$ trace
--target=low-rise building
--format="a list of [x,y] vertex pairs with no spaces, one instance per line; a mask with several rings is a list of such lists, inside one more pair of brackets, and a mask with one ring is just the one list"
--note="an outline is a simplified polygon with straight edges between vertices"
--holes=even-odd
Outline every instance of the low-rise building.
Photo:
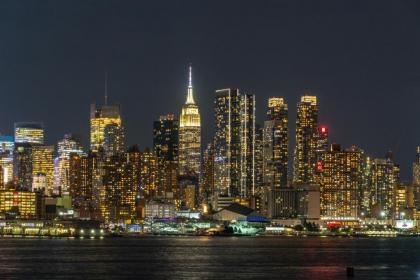
[[213,219],[221,221],[231,221],[235,220],[236,221],[259,220],[265,220],[265,218],[261,216],[258,212],[251,208],[242,205],[237,203],[233,203],[219,211],[213,215]]
[[148,202],[147,202],[145,206],[145,217],[148,218],[171,218],[175,217],[175,213],[176,209],[174,204],[169,202],[156,200],[152,200]]

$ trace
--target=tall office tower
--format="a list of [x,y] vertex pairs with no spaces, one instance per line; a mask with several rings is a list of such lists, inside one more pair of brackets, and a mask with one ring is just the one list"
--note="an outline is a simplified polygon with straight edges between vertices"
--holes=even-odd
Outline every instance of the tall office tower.
[[204,200],[204,201],[209,202],[210,199],[214,193],[214,148],[213,143],[209,143],[204,151],[203,156],[203,165],[202,180],[201,195]]
[[264,123],[263,144],[263,177],[264,185],[272,189],[275,189],[287,187],[288,165],[288,107],[283,98],[277,97],[271,97],[268,101],[267,119]]
[[155,157],[154,153],[147,148],[141,153],[140,160],[140,180],[141,178],[140,186],[140,190],[141,196],[147,199],[154,198],[157,194],[157,186],[158,168],[156,156]]
[[178,160],[179,126],[179,121],[171,114],[159,117],[159,120],[155,121],[153,125],[153,149],[157,159],[158,167],[158,188],[160,192],[174,192],[177,188]]
[[19,123],[15,123],[14,127],[15,135],[15,143],[19,143],[40,144],[44,144],[44,128],[42,123],[32,122],[17,122]]
[[137,146],[134,146],[129,148],[125,155],[126,157],[125,174],[125,178],[124,194],[122,204],[128,206],[127,208],[129,212],[128,215],[132,223],[138,218],[141,217],[141,213],[139,211],[140,203],[142,198],[140,190],[141,182],[141,154]]
[[14,157],[13,162],[14,162],[13,169],[13,175],[15,184],[18,189],[28,190],[32,189],[32,145],[27,143],[15,143]]
[[412,181],[413,185],[418,186],[420,186],[420,146],[418,146],[416,152],[416,157],[412,167],[413,168]]
[[325,126],[319,126],[318,129],[316,136],[317,137],[316,142],[316,156],[317,160],[322,160],[322,154],[327,151],[328,151],[329,147],[328,137],[329,131],[327,127]]
[[255,96],[251,94],[243,94],[241,97],[241,129],[240,133],[241,135],[240,139],[241,153],[240,151],[241,159],[240,170],[241,177],[240,192],[240,196],[244,198],[248,198],[252,197],[255,193],[255,129],[256,125],[255,120]]
[[217,196],[240,197],[247,198],[253,195],[255,187],[255,99],[253,95],[247,95],[240,94],[239,89],[229,89],[216,90],[215,107],[215,124],[214,147],[215,164],[214,168],[215,178],[215,185]]
[[180,117],[179,126],[179,175],[187,175],[194,174],[198,177],[200,176],[201,158],[201,122],[199,110],[194,100],[192,80],[192,68],[190,65],[189,70],[189,80],[186,103],[183,105]]
[[69,170],[70,162],[70,156],[73,154],[81,156],[84,155],[83,149],[78,139],[71,134],[65,134],[63,139],[59,141],[57,147],[58,151],[58,155],[54,162],[54,193],[69,194],[70,180],[70,174]]
[[100,207],[103,219],[107,222],[119,222],[130,223],[134,222],[137,217],[136,204],[138,195],[140,197],[140,152],[136,149],[130,148],[129,152],[122,154],[117,154],[106,158],[103,168],[104,171],[102,191],[100,198],[101,203],[101,207]]
[[100,204],[101,215],[106,223],[111,222],[122,222],[121,217],[122,212],[124,212],[122,205],[123,190],[125,185],[123,172],[124,168],[124,158],[122,154],[117,154],[112,156],[106,157],[103,167],[103,182],[100,199],[101,203]]
[[108,105],[105,103],[104,107],[96,108],[95,104],[91,104],[90,123],[90,148],[93,152],[104,151],[107,156],[117,153],[122,153],[124,150],[124,142],[122,122],[120,114],[120,107],[117,105]]
[[114,124],[110,124],[105,127],[104,132],[104,146],[103,144],[104,151],[106,156],[110,156],[123,153],[124,151],[124,145],[125,139],[124,128],[125,127]]
[[46,188],[44,194],[51,195],[53,191],[53,174],[54,168],[53,164],[54,146],[36,145],[32,145],[32,177],[39,176],[45,176],[46,184]]
[[14,141],[14,137],[12,136],[4,136],[0,135],[0,165],[2,168],[3,172],[3,176],[2,180],[4,187],[8,182],[13,180],[13,161]]
[[413,187],[407,184],[398,184],[395,189],[395,209],[394,218],[397,219],[410,219],[412,218],[411,211],[414,205],[414,200]]
[[95,203],[94,191],[94,176],[96,164],[96,158],[94,154],[74,153],[69,154],[69,167],[68,171],[69,175],[69,187],[66,193],[72,197],[72,206],[79,212],[79,216],[83,218],[92,218],[97,206]]
[[373,162],[372,158],[365,155],[364,154],[362,162],[362,185],[359,191],[359,197],[360,217],[369,217],[371,214],[373,192],[372,185],[372,166]]
[[294,179],[295,183],[314,183],[314,175],[316,159],[317,134],[318,120],[318,109],[316,96],[305,95],[301,97],[301,101],[298,103],[296,125],[296,140],[294,154]]
[[398,179],[398,168],[391,159],[374,159],[372,166],[372,186],[373,192],[371,205],[372,203],[372,216],[379,218],[391,218],[394,205],[394,192],[397,185],[399,184]]
[[322,168],[320,171],[319,179],[321,202],[321,216],[325,219],[335,219],[356,220],[358,217],[359,202],[358,197],[358,192],[361,187],[363,178],[362,169],[362,152],[354,146],[348,150],[342,150],[338,144],[332,144],[329,151],[324,152],[322,162]]
[[256,194],[260,194],[261,188],[263,185],[263,173],[264,175],[263,168],[263,161],[264,157],[263,140],[264,128],[262,127],[258,124],[256,124],[255,129],[255,161],[254,159],[255,165],[255,192]]
[[414,196],[414,206],[416,209],[420,209],[420,146],[417,147],[415,162],[414,160],[414,162],[412,166],[412,173],[413,171],[412,177],[412,181]]

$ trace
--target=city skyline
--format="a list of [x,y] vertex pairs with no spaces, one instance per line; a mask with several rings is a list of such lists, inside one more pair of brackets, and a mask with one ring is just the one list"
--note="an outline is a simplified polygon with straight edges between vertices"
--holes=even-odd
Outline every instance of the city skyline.
[[420,98],[420,0],[346,0],[299,1],[259,0],[153,0],[1,0],[0,5],[0,256],[1,278],[22,279],[94,278],[101,279],[279,279],[414,279],[419,277],[420,199],[420,129],[418,113]]
[[[89,127],[87,122],[90,104],[95,100],[98,106],[102,105],[104,90],[104,71],[108,72],[109,102],[121,105],[129,145],[137,143],[142,147],[152,147],[152,121],[168,113],[179,115],[181,106],[185,101],[185,66],[192,62],[194,66],[195,99],[200,108],[203,123],[212,123],[214,89],[236,87],[256,95],[257,121],[261,126],[265,118],[265,103],[269,96],[281,96],[289,106],[289,130],[290,148],[294,145],[294,126],[298,99],[307,91],[319,98],[320,122],[329,128],[331,141],[340,143],[344,148],[354,144],[375,157],[383,157],[388,150],[394,150],[397,162],[401,165],[402,179],[407,180],[411,177],[411,166],[420,137],[420,130],[416,129],[416,113],[419,57],[415,50],[419,44],[415,2],[393,3],[381,3],[382,10],[377,11],[375,2],[341,5],[330,2],[315,5],[285,4],[268,1],[264,5],[241,1],[241,13],[231,13],[237,7],[237,2],[198,5],[191,2],[182,2],[182,7],[168,3],[119,5],[118,14],[113,13],[115,2],[97,3],[91,5],[75,1],[70,4],[35,3],[23,5],[16,1],[2,2],[2,20],[8,28],[4,29],[0,57],[0,97],[8,101],[0,103],[0,132],[7,135],[12,133],[14,121],[43,121],[46,128],[46,143],[55,143],[67,133],[80,135],[84,147],[88,146]],[[232,33],[237,47],[220,47],[219,42],[229,40]],[[213,133],[203,129],[203,148],[210,140]],[[145,11],[152,11],[158,15],[154,20]],[[232,20],[224,19],[226,14],[232,14]],[[53,27],[47,22],[56,22]]]

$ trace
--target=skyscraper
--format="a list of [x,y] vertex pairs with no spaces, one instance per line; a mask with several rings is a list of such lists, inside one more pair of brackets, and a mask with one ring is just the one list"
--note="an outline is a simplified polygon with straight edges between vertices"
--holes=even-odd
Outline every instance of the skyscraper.
[[351,219],[356,220],[358,216],[359,203],[358,192],[361,187],[363,178],[362,167],[362,151],[354,147],[348,150],[342,150],[339,145],[333,144],[328,151],[323,152],[322,159],[322,166],[319,167],[319,180],[321,200],[321,216],[325,219]]
[[106,104],[102,107],[96,108],[95,104],[91,104],[90,123],[90,149],[94,152],[102,151],[108,156],[116,153],[120,153],[124,151],[124,136],[122,124],[122,120],[120,114],[120,107],[117,105],[108,105]]
[[194,100],[192,80],[192,68],[190,65],[189,70],[189,80],[186,103],[183,105],[180,117],[179,128],[179,171],[180,175],[194,174],[199,178],[201,163],[201,122],[199,110]]
[[157,160],[155,154],[147,148],[140,154],[140,190],[141,196],[147,199],[153,198],[157,193],[157,185],[158,169]]
[[27,143],[16,143],[15,146],[13,163],[14,161],[13,169],[13,173],[14,181],[17,187],[21,189],[27,190],[31,190],[32,186],[32,162],[33,164],[32,157],[32,145]]
[[32,122],[17,122],[19,123],[15,123],[14,127],[15,133],[15,143],[19,143],[40,144],[44,144],[44,128],[42,123]]
[[203,155],[203,170],[202,183],[201,192],[202,196],[206,202],[209,202],[210,197],[214,194],[214,148],[213,143],[209,143],[206,148]]
[[377,218],[391,218],[392,216],[395,203],[394,202],[394,195],[395,189],[399,183],[398,180],[399,175],[398,172],[398,166],[389,158],[384,159],[374,159],[372,166],[372,187],[373,191],[372,196],[372,215]]
[[268,102],[267,120],[264,122],[263,145],[263,175],[264,185],[272,189],[276,188],[287,187],[288,165],[288,107],[283,98],[277,97],[271,97]]
[[178,159],[179,151],[178,147],[179,143],[179,121],[171,114],[159,117],[159,120],[155,121],[153,125],[153,147],[156,157],[158,165],[158,184],[160,192],[173,192],[176,188],[177,184],[178,166]]
[[416,151],[416,155],[415,160],[413,163],[413,167],[412,181],[413,185],[418,186],[420,186],[420,146],[418,146]]
[[420,146],[418,146],[416,152],[416,156],[412,166],[412,173],[413,171],[412,178],[412,183],[414,191],[414,206],[418,209],[420,209]]
[[214,147],[214,155],[215,159],[214,168],[214,182],[216,191],[218,196],[240,197],[249,198],[255,191],[255,101],[254,95],[246,94],[241,94],[238,89],[229,88],[216,91],[215,104],[215,124]]
[[318,109],[316,96],[304,95],[306,96],[302,96],[297,108],[296,129],[296,140],[294,154],[294,183],[314,183],[314,175],[316,160],[317,137],[318,119]]
[[241,118],[240,141],[241,139],[240,145],[241,149],[240,153],[241,157],[240,164],[240,176],[241,180],[240,187],[240,196],[243,198],[249,198],[255,194],[255,139],[256,135],[255,110],[255,95],[251,94],[243,94],[241,97],[241,109],[240,114]]
[[37,176],[45,176],[46,188],[44,192],[50,196],[53,192],[53,174],[54,168],[53,164],[54,146],[38,145],[32,145],[32,174],[33,178]]
[[58,142],[58,155],[54,162],[54,193],[69,194],[70,181],[71,177],[69,169],[70,169],[70,159],[71,155],[77,155],[81,156],[84,155],[83,149],[78,139],[76,139],[72,134],[66,134],[63,139]]

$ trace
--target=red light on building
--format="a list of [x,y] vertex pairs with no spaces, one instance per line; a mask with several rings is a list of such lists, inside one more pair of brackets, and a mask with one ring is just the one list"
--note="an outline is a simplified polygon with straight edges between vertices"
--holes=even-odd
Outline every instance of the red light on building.
[[323,168],[323,162],[322,161],[318,161],[316,164],[316,169],[318,172],[322,172]]
[[335,228],[339,228],[341,227],[341,223],[339,222],[331,221],[333,222],[327,222],[327,224],[326,224],[328,228],[332,229]]
[[320,129],[321,133],[325,134],[326,132],[327,134],[327,130],[328,131],[326,126],[322,126]]

